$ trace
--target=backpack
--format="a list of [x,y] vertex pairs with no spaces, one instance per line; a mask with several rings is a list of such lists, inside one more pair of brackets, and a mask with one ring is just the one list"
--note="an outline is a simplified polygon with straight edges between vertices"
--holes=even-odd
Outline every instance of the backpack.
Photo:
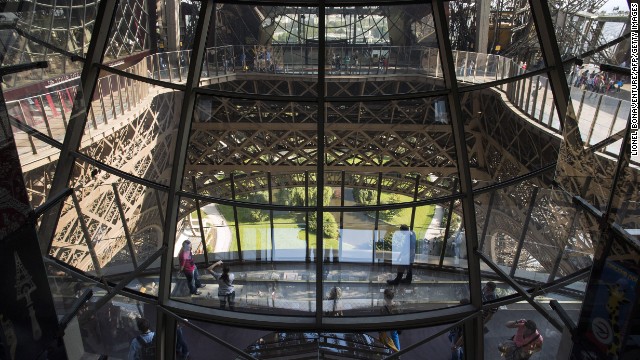
[[146,343],[140,334],[136,338],[141,347],[140,350],[140,359],[143,360],[155,360],[156,358],[155,353],[156,349],[155,340],[155,333],[154,335],[150,342]]

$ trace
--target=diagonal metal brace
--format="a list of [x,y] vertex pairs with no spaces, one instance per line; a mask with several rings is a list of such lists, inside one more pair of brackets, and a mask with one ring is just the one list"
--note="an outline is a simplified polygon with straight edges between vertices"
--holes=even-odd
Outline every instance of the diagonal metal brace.
[[563,327],[550,313],[550,312],[535,301],[533,296],[528,293],[526,289],[525,289],[514,280],[496,264],[484,254],[478,251],[474,252],[494,271],[506,282],[513,288],[542,315],[546,318],[548,322],[558,330],[562,331]]
[[[164,253],[167,249],[166,245],[161,247],[142,263],[134,271],[130,273],[124,278],[120,281],[112,291],[105,295],[96,302],[93,311],[95,313],[104,305],[123,289],[128,284],[135,278],[141,274],[144,270]],[[90,315],[93,313],[88,313]],[[89,316],[86,318],[91,318]]]
[[13,65],[0,67],[0,76],[3,76],[15,73],[41,68],[48,68],[48,61],[38,61],[36,62],[21,64]]

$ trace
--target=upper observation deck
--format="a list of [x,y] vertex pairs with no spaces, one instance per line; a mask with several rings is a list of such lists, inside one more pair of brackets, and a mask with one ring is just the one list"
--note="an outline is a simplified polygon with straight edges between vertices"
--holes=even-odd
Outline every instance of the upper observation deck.
[[[269,61],[256,47],[240,46],[226,46],[207,50],[200,82],[203,91],[203,97],[210,96],[241,98],[245,95],[263,96],[265,100],[312,101],[317,97],[317,48],[294,46],[274,47]],[[366,97],[389,96],[414,98],[416,94],[435,97],[444,90],[438,50],[424,47],[400,48],[372,46],[368,48],[337,47],[327,49],[326,80],[325,96],[330,100],[341,96],[366,102]],[[99,81],[88,117],[83,146],[94,143],[126,125],[146,108],[158,94],[180,90],[185,85],[191,51],[151,54],[137,64],[127,69],[128,73],[168,83],[166,88],[115,74],[102,77]],[[505,101],[531,121],[556,134],[560,134],[560,126],[548,80],[544,75],[527,77],[524,70],[512,60],[503,56],[459,51],[454,51],[457,81],[464,86],[503,80],[518,76],[518,81],[497,85]],[[595,92],[584,86],[571,86],[571,94],[585,143],[589,145],[597,144],[624,129],[630,103],[612,89],[604,93]],[[59,143],[63,141],[77,87],[56,86],[53,91],[21,99],[13,99],[8,95],[7,106],[14,123],[21,123]],[[24,170],[29,170],[55,160],[55,146],[34,140],[28,131],[15,131],[16,141]],[[446,123],[445,107],[435,105],[435,123]],[[616,153],[620,141],[606,147],[605,152]],[[570,72],[568,82],[577,85],[578,76]],[[388,119],[393,125],[402,122],[401,117]]]

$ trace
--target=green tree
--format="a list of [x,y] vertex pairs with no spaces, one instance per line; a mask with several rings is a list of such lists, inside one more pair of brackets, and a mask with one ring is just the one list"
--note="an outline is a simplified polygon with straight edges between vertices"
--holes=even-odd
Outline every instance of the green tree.
[[[267,210],[259,209],[251,209],[247,212],[242,212],[239,214],[245,214],[248,216],[241,220],[247,222],[262,222],[267,220],[269,216],[269,212]],[[247,195],[245,199],[249,202],[253,203],[257,203],[268,204],[268,193],[265,191],[259,191]]]
[[[376,205],[377,199],[377,192],[373,190],[367,189],[357,189],[357,188],[353,190],[354,199],[357,203],[361,205]],[[402,209],[391,209],[387,210],[383,210],[379,212],[379,218],[384,221],[390,221],[402,211]],[[391,194],[388,199],[382,200],[380,204],[394,204],[399,202],[399,196],[396,194]],[[367,215],[372,217],[376,216],[374,211],[369,211]]]
[[[339,232],[338,225],[334,215],[331,213],[323,213],[323,237],[326,239],[337,239]],[[317,229],[317,212],[313,212],[309,214],[309,231],[314,233]]]
[[391,251],[392,249],[392,243],[393,231],[387,231],[384,236],[382,240],[383,241],[377,241],[376,244],[376,249],[378,250]]
[[[402,211],[402,209],[388,209],[390,210],[386,210],[380,211],[380,219],[384,220],[385,221],[390,221]],[[399,202],[399,198],[397,194],[393,194],[386,200],[381,202],[384,204],[394,204]]]
[[354,188],[353,191],[354,200],[359,204],[362,205],[374,205],[376,201],[376,191],[368,189],[364,189]]
[[[281,189],[276,196],[278,203],[287,205],[292,206],[305,206],[305,187],[295,187],[291,188]],[[323,203],[326,207],[329,203],[333,195],[333,189],[328,186],[324,188],[323,197]],[[309,206],[314,206],[316,203],[317,188],[313,187],[309,187]]]

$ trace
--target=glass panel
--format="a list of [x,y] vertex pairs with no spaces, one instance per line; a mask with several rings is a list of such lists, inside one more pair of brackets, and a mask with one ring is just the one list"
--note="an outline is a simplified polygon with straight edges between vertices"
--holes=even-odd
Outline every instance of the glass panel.
[[35,89],[40,87],[34,83],[49,79],[47,86],[54,84],[67,82],[69,78],[78,77],[83,62],[73,61],[68,57],[46,47],[32,40],[31,37],[60,49],[82,56],[86,55],[90,40],[96,15],[98,1],[87,1],[76,3],[71,2],[65,5],[57,3],[49,4],[34,2],[24,5],[18,2],[11,2],[4,4],[2,11],[2,21],[3,25],[15,26],[15,30],[8,29],[3,31],[3,56],[2,66],[14,65],[46,60],[49,68],[43,69],[36,69],[4,77],[2,84],[3,89],[18,88],[31,84]]
[[[489,96],[473,93],[482,98],[480,120],[487,131],[487,135],[496,141],[499,145],[487,144],[481,153],[478,147],[468,147],[470,161],[472,169],[483,161],[489,169],[493,181],[503,181],[546,166],[557,160],[561,144],[558,137],[543,131],[532,125],[530,118],[524,118],[519,114],[511,110],[500,97]],[[526,104],[520,101],[523,92],[533,93],[533,88],[529,87],[530,82],[535,83],[536,78],[509,84],[513,91],[514,97],[510,100],[524,109]],[[547,96],[546,100],[537,100],[539,106],[553,104],[553,98],[550,91],[539,89],[538,93],[543,93]],[[464,113],[473,114],[474,105],[470,102],[464,102]],[[474,189],[488,185],[483,181],[473,183]],[[539,108],[528,107],[528,111],[539,115]],[[554,108],[549,114],[556,122],[558,118]],[[464,117],[471,127],[475,121],[472,117]],[[543,125],[549,126],[549,119],[545,118]],[[535,122],[543,122],[540,118]],[[559,132],[559,126],[554,132]]]
[[[249,352],[254,343],[262,345],[269,343],[269,331],[249,329],[245,329],[217,324],[213,324],[196,320],[190,319],[188,320],[208,333],[216,337],[225,343],[245,351]],[[185,341],[189,349],[190,357],[195,359],[208,358],[213,354],[222,359],[238,359],[242,358],[238,353],[204,335],[185,324],[182,327]],[[287,351],[292,352],[291,347]]]
[[[559,158],[556,180],[566,190],[585,198],[600,210],[605,211],[605,207],[609,200],[614,173],[617,167],[617,161],[629,113],[628,101],[610,96],[618,94],[609,92],[605,89],[598,88],[597,81],[603,88],[608,81],[614,80],[615,74],[599,73],[582,74],[580,81],[586,81],[586,89],[581,90],[575,87],[572,92],[578,92],[579,100],[573,102],[573,109],[569,109],[565,122],[564,133],[564,139]],[[622,193],[628,192],[628,185],[623,185]],[[606,152],[610,156],[604,156],[599,152]]]
[[448,232],[442,236],[449,236],[444,243],[445,243],[443,265],[466,268],[468,264],[466,260],[468,255],[467,251],[465,231],[463,226],[463,215],[460,208],[459,209],[460,204],[456,202],[453,207],[448,206],[443,207],[443,221],[448,221]]
[[[303,261],[307,258],[306,251],[306,237],[307,230],[305,220],[305,213],[301,213],[286,211],[274,211],[274,245],[275,248],[274,259],[281,261]],[[309,236],[311,244],[311,232]],[[310,247],[314,245],[310,244]]]
[[[176,103],[182,101],[182,93],[175,91],[161,93],[149,100],[147,96],[149,89],[148,85],[140,82],[122,78],[120,83],[127,82],[126,88],[109,92],[109,78],[115,82],[117,77],[114,75],[101,79],[106,86],[102,88],[103,96],[98,91],[92,104],[85,130],[85,141],[92,141],[89,145],[80,150],[84,153],[99,161],[135,176],[167,185],[171,165],[167,160],[172,156],[175,143],[173,130],[177,124]],[[122,116],[120,109],[126,105],[132,108],[143,102],[149,104],[140,112],[127,112]],[[112,118],[115,113],[118,117]]]
[[[277,169],[287,170],[293,167],[314,170],[317,156],[317,149],[315,145],[317,130],[313,123],[315,106],[279,102],[229,101],[212,97],[199,96],[197,103],[187,156],[188,162],[185,175],[190,180],[184,184],[191,184],[191,175],[196,176],[198,193],[229,199],[234,190],[238,198],[257,189],[268,190],[269,181],[276,187],[281,186],[284,181],[294,181],[299,184],[302,177],[297,174],[284,174]],[[244,201],[268,203],[266,199],[245,197]],[[289,125],[293,122],[297,123],[295,130]],[[264,127],[262,122],[269,122],[270,126]],[[273,174],[270,181],[268,174],[271,170]],[[230,173],[235,174],[231,183]],[[292,109],[300,112],[292,113]]]
[[57,315],[61,318],[69,314],[73,309],[73,304],[83,292],[88,285],[67,274],[66,272],[57,267],[49,265],[45,265],[47,276]]
[[[476,213],[482,215],[482,223],[478,222],[481,250],[507,273],[511,274],[514,258],[518,261],[512,276],[542,282],[546,282],[572,274],[591,265],[594,250],[593,237],[596,233],[597,222],[593,222],[582,213],[565,193],[551,190],[527,190],[523,184],[514,189],[510,188],[496,191],[493,200],[493,207],[489,208],[476,207]],[[519,243],[525,224],[527,228],[522,244]],[[515,201],[521,205],[507,205]],[[490,202],[487,195],[483,201]],[[525,197],[516,197],[519,192]],[[532,207],[530,201],[535,201]]]
[[268,210],[255,209],[242,207],[236,207],[238,214],[238,219],[243,258],[259,261],[268,261],[272,259],[275,254],[274,244],[275,240],[270,223],[270,215]]
[[[442,125],[442,120],[448,118],[443,98],[429,98],[420,100],[386,102],[382,101],[357,103],[330,103],[327,110],[327,123],[325,127],[326,169],[332,170],[348,166],[352,168],[357,166],[364,169],[382,167],[391,174],[385,176],[385,186],[391,186],[393,176],[409,174],[415,179],[415,173],[429,172],[434,166],[456,168],[455,148],[449,125]],[[403,185],[399,179],[397,186],[404,186],[409,194],[413,197],[413,187],[409,182]],[[435,181],[437,177],[431,177],[430,181]]]
[[13,127],[15,140],[22,168],[22,172],[27,190],[31,207],[35,208],[43,204],[48,197],[60,151],[57,149],[26,133]]
[[[536,194],[531,212],[526,214],[529,221],[520,254],[517,254],[518,260],[514,276],[541,282],[547,282],[550,274],[553,270],[565,244],[569,245],[565,242],[575,236],[569,232],[576,231],[572,222],[578,220],[575,208],[571,198],[562,192],[547,190],[540,190]],[[549,209],[555,209],[552,216]]]
[[575,215],[572,232],[570,233],[565,245],[557,267],[557,271],[556,278],[568,276],[582,269],[587,268],[592,266],[597,247],[600,240],[599,222],[593,216],[583,211]]
[[[575,56],[582,57],[581,54],[599,47],[606,43],[622,36],[629,26],[629,19],[628,15],[629,7],[627,2],[603,2],[597,3],[598,8],[589,9],[587,13],[598,14],[593,17],[588,16],[584,13],[577,12],[574,4],[563,4],[557,7],[549,6],[560,53],[565,59]],[[614,47],[612,52],[607,54],[603,53],[590,57],[596,63],[608,62],[618,66],[624,60],[620,57],[624,47],[628,48],[628,43],[619,45],[617,49]]]
[[[518,247],[518,241],[520,237],[525,218],[524,212],[528,208],[520,209],[520,205],[514,204],[514,201],[529,201],[530,197],[511,197],[510,193],[515,193],[515,189],[511,188],[496,190],[493,206],[490,210],[491,211],[490,218],[486,235],[483,242],[483,246],[480,250],[499,266],[503,266],[503,270],[509,273]],[[511,216],[503,216],[508,213]]]
[[[625,128],[630,109],[629,97],[623,98],[618,98],[615,92],[611,92],[612,89],[607,90],[608,82],[614,80],[614,75],[603,73],[601,78],[593,73],[595,76],[587,75],[584,80],[582,77],[576,81],[580,82],[585,81],[585,85],[579,84],[578,87],[572,87],[571,95],[573,107],[578,119],[578,124],[580,131],[581,139],[585,142],[584,146],[594,145],[619,132]],[[621,144],[620,140],[606,147],[606,151],[615,156],[619,152]],[[596,77],[599,84],[590,85],[589,81],[595,81]]]
[[[51,255],[83,271],[95,271],[98,265],[97,275],[121,274],[133,271],[136,264],[141,264],[160,247],[161,243],[165,196],[158,194],[142,185],[114,178],[109,174],[102,173],[88,164],[85,168],[78,165],[76,170],[79,175],[73,182],[77,187],[75,194],[78,200],[79,208],[83,215],[85,227],[78,216],[72,197],[66,199],[51,250]],[[128,239],[120,213],[120,209],[127,220]],[[134,290],[139,290],[139,284],[130,284]],[[160,199],[163,209],[158,208],[157,198]],[[87,236],[91,242],[87,247]],[[114,187],[118,192],[118,197],[114,192]],[[135,253],[136,263],[132,260]],[[158,282],[157,275],[153,281]]]
[[82,347],[72,346],[67,347],[68,351],[74,352],[68,357],[92,355],[104,355],[115,358],[126,358],[133,338],[140,334],[136,321],[140,317],[147,319],[151,326],[151,331],[156,331],[156,312],[155,305],[137,303],[132,303],[130,299],[117,295],[99,309],[95,309],[95,304],[107,292],[98,288],[93,288],[94,295],[84,308],[79,312],[77,321],[73,321],[64,333],[75,336],[67,341]]
[[150,17],[148,13],[149,8],[147,4],[147,0],[126,0],[120,2],[115,12],[115,16],[114,21],[111,25],[111,32],[105,53],[103,62],[115,67],[121,66],[115,63],[115,60],[125,59],[126,62],[131,62],[131,59],[126,59],[132,55],[156,47],[150,43],[149,33],[155,30],[155,24],[149,24]]
[[379,244],[381,250],[383,249],[383,244],[384,234],[374,230],[375,226],[375,219],[365,212],[344,212],[339,220],[343,225],[340,236],[341,240],[339,245],[341,249],[340,252],[340,258],[342,261],[371,263],[376,259],[379,261],[384,261],[385,255],[385,251],[379,251],[374,252],[373,244]]
[[85,272],[92,272],[95,276],[95,262],[92,260],[89,248],[87,246],[87,240],[81,228],[76,208],[70,196],[64,202],[62,210],[62,214],[58,224],[49,254],[52,257]]
[[[498,311],[488,326],[491,331],[485,334],[484,343],[484,356],[488,359],[498,356],[496,352],[499,346],[511,349],[513,344],[505,341],[518,332],[518,328],[505,326],[507,324],[514,326],[512,322],[523,320],[531,320],[536,324],[537,331],[541,336],[543,344],[540,348],[533,345],[537,342],[532,342],[530,351],[537,357],[544,358],[546,357],[551,358],[556,357],[561,341],[560,330],[553,326],[529,304],[524,302],[518,302],[506,307],[515,311]],[[514,312],[519,314],[514,318]],[[568,311],[575,313],[575,309]],[[540,306],[544,306],[541,301]]]
[[428,205],[416,207],[413,231],[416,233],[417,240],[416,247],[416,263],[430,263],[439,257],[435,252],[433,246],[437,237],[444,233],[442,217],[443,213],[441,205]]
[[[228,259],[238,259],[240,254],[238,253],[239,245],[239,237],[238,233],[239,229],[238,225],[236,221],[235,213],[238,212],[238,217],[240,209],[234,211],[234,207],[226,205],[217,204],[216,206],[220,213],[221,217],[225,219],[225,223],[228,228],[230,238],[229,240],[228,255]],[[207,210],[203,210],[208,214]],[[224,229],[221,231],[226,232]],[[223,254],[217,254],[220,256]],[[244,250],[244,247],[241,248]]]

